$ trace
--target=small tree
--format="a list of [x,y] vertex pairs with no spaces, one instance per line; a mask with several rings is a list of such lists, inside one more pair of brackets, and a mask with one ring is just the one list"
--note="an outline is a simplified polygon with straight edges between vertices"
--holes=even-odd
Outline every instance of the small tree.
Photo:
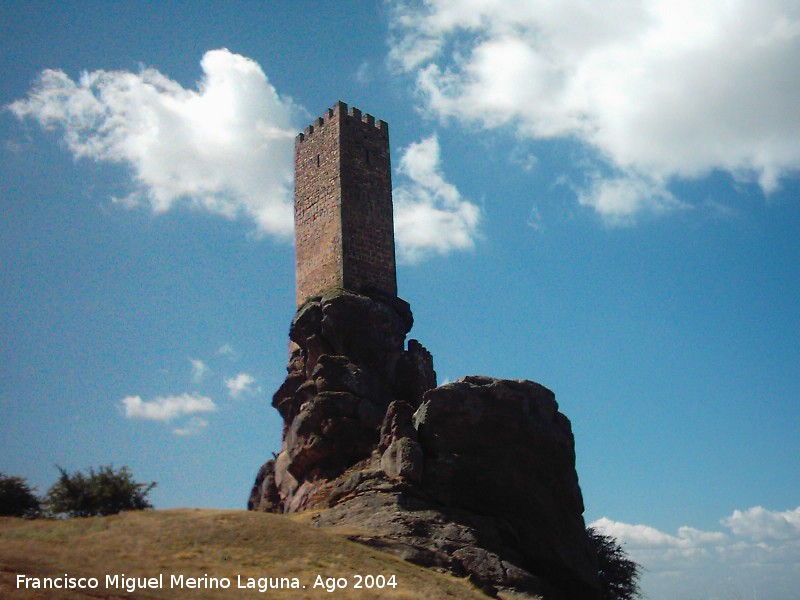
[[125,466],[115,471],[112,465],[100,467],[96,473],[91,467],[86,475],[80,472],[70,474],[58,465],[60,476],[58,481],[49,489],[46,501],[49,511],[54,514],[64,514],[71,517],[102,516],[114,514],[127,510],[140,510],[154,508],[146,498],[150,491],[156,486],[155,482],[148,484],[135,482],[129,469]]
[[14,476],[10,476],[0,473],[0,515],[7,516],[33,518],[38,517],[41,513],[41,504],[39,499],[34,493],[33,489],[31,489],[24,478]]
[[598,572],[600,583],[602,600],[631,600],[641,597],[639,586],[639,580],[641,568],[639,564],[629,559],[623,548],[619,544],[615,538],[601,534],[595,528],[586,528],[589,538],[598,558]]

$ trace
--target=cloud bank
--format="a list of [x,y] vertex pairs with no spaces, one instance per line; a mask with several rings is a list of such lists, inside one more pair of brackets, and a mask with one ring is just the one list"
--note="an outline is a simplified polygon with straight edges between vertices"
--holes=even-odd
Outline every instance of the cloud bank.
[[293,229],[292,195],[294,122],[297,110],[289,100],[279,95],[256,62],[223,49],[206,52],[200,64],[203,74],[196,90],[186,89],[151,67],[136,73],[121,71],[84,72],[76,81],[60,70],[45,70],[27,97],[7,107],[20,118],[33,118],[45,129],[60,129],[67,147],[75,157],[123,164],[130,167],[134,190],[119,202],[127,206],[147,204],[158,214],[183,204],[199,208],[233,219],[242,216],[253,220],[259,231],[288,239]]
[[703,531],[687,526],[678,529],[677,535],[666,533],[646,525],[634,525],[611,520],[604,517],[590,524],[601,532],[616,538],[634,560],[644,567],[642,589],[651,600],[670,600],[675,597],[718,598],[757,597],[762,600],[784,600],[795,597],[800,581],[800,508],[784,511],[771,511],[761,507],[754,507],[743,511],[737,510],[730,516],[719,521],[728,531]]
[[161,421],[171,421],[184,416],[216,411],[217,407],[211,398],[197,394],[184,394],[175,396],[157,397],[151,401],[143,401],[140,396],[127,396],[121,402],[126,418]]
[[581,1],[511,0],[427,0],[396,3],[392,24],[391,60],[400,70],[414,75],[417,89],[434,115],[485,129],[510,128],[520,137],[532,139],[579,139],[594,151],[596,170],[578,199],[610,220],[624,221],[645,211],[661,211],[680,205],[666,188],[671,181],[701,177],[719,169],[739,179],[756,181],[766,194],[777,189],[782,178],[796,174],[800,161],[800,5],[789,0],[711,2],[683,0],[612,0],[599,6]]
[[457,188],[446,180],[442,172],[438,138],[435,134],[403,149],[397,171],[406,182],[394,188],[395,213],[394,220],[400,260],[407,263],[415,263],[433,254],[445,255],[455,250],[468,250],[473,248],[477,236],[481,210],[473,203],[463,198]]

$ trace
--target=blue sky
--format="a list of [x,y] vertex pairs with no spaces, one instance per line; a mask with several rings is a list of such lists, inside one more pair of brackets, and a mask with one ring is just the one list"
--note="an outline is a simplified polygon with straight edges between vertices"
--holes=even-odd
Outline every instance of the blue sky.
[[57,474],[55,464],[74,470],[110,463],[130,466],[139,480],[156,481],[155,506],[243,507],[257,468],[279,448],[281,423],[269,400],[284,376],[294,295],[291,205],[292,136],[340,99],[390,122],[401,296],[412,304],[416,321],[412,334],[432,351],[441,383],[474,373],[535,380],[553,389],[574,427],[586,520],[617,536],[646,568],[643,587],[649,598],[794,598],[800,588],[800,272],[800,10],[794,2],[609,2],[601,9],[579,2],[429,0],[425,3],[193,2],[54,3],[6,1],[0,4],[0,271],[1,275],[0,468],[46,490]]

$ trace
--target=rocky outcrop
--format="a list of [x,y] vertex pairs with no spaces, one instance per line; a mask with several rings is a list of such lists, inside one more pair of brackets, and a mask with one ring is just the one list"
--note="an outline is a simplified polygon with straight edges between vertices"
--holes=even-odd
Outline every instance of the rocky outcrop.
[[372,298],[336,289],[300,307],[290,327],[291,350],[287,378],[272,400],[285,421],[282,451],[260,469],[247,507],[279,513],[316,509],[316,526],[348,525],[357,541],[379,547],[418,564],[468,576],[491,596],[509,590],[533,598],[585,600],[597,597],[596,566],[585,531],[582,498],[575,469],[574,440],[568,418],[560,413],[552,392],[535,382],[471,376],[437,388],[431,355],[414,339],[405,348],[405,337],[414,322],[408,304],[396,298]]
[[405,349],[405,338],[414,323],[408,304],[397,298],[372,298],[335,288],[329,292],[308,302],[297,311],[290,328],[290,355],[286,379],[273,398],[273,405],[284,419],[283,446],[271,466],[265,465],[260,472],[249,504],[251,508],[279,512],[295,512],[320,505],[319,488],[357,463],[370,457],[380,443],[381,427],[391,403],[397,401],[416,407],[422,400],[422,394],[437,385],[431,355],[413,339]]
[[414,423],[425,458],[423,487],[438,503],[502,520],[512,526],[516,540],[506,540],[522,557],[522,564],[535,573],[544,573],[562,589],[574,591],[571,596],[585,598],[585,585],[593,586],[596,576],[595,560],[586,544],[585,525],[582,516],[584,507],[575,467],[574,439],[569,420],[561,413],[551,391],[535,382],[471,376],[427,392],[423,403],[414,415]]

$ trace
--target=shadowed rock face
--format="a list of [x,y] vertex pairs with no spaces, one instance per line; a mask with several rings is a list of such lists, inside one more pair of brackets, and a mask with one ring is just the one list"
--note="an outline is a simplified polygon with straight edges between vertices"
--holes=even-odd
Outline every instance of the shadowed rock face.
[[597,567],[586,543],[583,501],[575,468],[574,440],[569,420],[560,412],[551,391],[532,381],[495,379],[479,376],[469,376],[450,384],[429,391],[414,415],[414,424],[425,459],[422,486],[440,504],[495,518],[511,524],[516,539],[505,540],[522,556],[523,562],[533,573],[545,574],[562,589],[574,591],[573,597],[587,598],[580,582],[594,582]]
[[394,553],[413,562],[467,576],[491,595],[503,589],[555,599],[584,600],[597,597],[596,565],[585,532],[582,498],[575,469],[574,439],[568,419],[559,411],[552,392],[535,382],[471,376],[437,388],[431,355],[416,340],[404,341],[413,323],[410,309],[403,300],[371,298],[335,289],[299,308],[290,328],[291,350],[286,379],[272,400],[285,422],[281,452],[260,469],[247,508],[273,512],[294,512],[310,509],[322,510],[313,520],[317,526],[352,525],[363,533],[352,538]]

